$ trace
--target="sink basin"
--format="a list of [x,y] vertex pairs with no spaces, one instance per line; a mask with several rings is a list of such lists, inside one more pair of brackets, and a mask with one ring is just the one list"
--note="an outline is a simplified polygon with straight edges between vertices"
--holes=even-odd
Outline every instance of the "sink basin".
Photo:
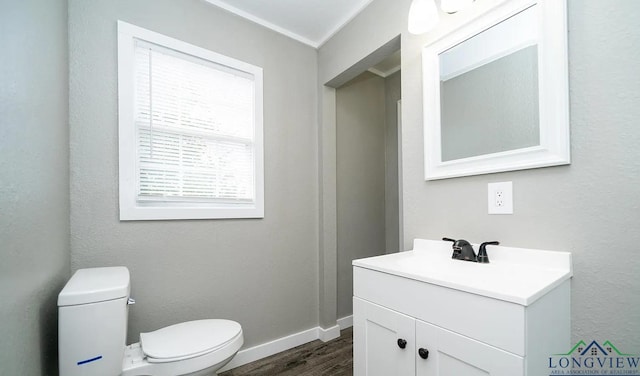
[[[487,246],[490,262],[486,264],[451,259],[452,250],[450,242],[416,239],[414,243],[414,250],[352,261],[354,266],[370,269],[454,289],[507,301],[527,306],[572,276],[571,253],[498,246]],[[478,250],[478,245],[474,243],[474,249]]]

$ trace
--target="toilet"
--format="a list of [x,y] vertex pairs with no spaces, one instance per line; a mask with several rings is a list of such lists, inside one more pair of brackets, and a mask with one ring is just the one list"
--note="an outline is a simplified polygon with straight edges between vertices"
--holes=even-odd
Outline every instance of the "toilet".
[[128,306],[135,303],[130,297],[130,276],[127,267],[104,267],[77,270],[60,293],[58,297],[59,323],[59,363],[60,375],[69,376],[128,376],[141,375],[164,376],[193,375],[213,375],[233,358],[243,344],[243,333],[240,324],[230,320],[212,319],[189,321],[169,326],[147,333],[140,333],[140,342],[126,346]]

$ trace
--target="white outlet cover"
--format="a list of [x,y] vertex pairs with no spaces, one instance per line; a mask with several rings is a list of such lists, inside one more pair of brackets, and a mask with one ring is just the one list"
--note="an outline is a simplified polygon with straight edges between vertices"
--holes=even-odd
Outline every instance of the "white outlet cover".
[[488,214],[513,214],[513,190],[512,181],[504,182],[488,183]]

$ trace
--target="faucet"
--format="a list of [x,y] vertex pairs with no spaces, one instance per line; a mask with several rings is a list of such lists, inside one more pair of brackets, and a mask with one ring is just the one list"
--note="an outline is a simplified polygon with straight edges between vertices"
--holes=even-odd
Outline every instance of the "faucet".
[[463,239],[455,240],[450,238],[446,238],[442,238],[443,241],[449,241],[454,242],[452,246],[453,250],[452,259],[476,262],[481,263],[489,263],[489,258],[486,251],[486,245],[499,245],[499,241],[492,241],[481,243],[478,254],[477,256],[471,244],[467,241]]
[[453,242],[453,247],[452,245],[453,250],[452,259],[454,259],[477,262],[477,260],[475,252],[471,244],[467,241],[463,239],[456,240],[449,238],[443,238],[444,241],[449,241]]

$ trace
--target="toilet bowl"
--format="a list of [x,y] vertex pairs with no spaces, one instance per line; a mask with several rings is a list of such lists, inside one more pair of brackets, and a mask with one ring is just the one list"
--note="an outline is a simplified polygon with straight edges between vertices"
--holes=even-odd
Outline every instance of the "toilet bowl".
[[238,323],[228,320],[211,319],[185,322],[160,329],[153,332],[140,334],[140,342],[127,346],[123,363],[123,376],[146,375],[162,376],[185,375],[202,375],[213,374],[231,360],[243,343],[242,329]]
[[124,376],[144,375],[161,376],[196,375],[213,375],[233,358],[244,342],[241,325],[231,320],[211,319],[183,322],[140,335],[140,342],[125,346],[128,315],[128,306],[134,303],[129,297],[130,289],[129,270],[124,267],[80,269],[72,276],[58,296],[59,318],[59,352],[60,374],[71,376],[87,375]]

